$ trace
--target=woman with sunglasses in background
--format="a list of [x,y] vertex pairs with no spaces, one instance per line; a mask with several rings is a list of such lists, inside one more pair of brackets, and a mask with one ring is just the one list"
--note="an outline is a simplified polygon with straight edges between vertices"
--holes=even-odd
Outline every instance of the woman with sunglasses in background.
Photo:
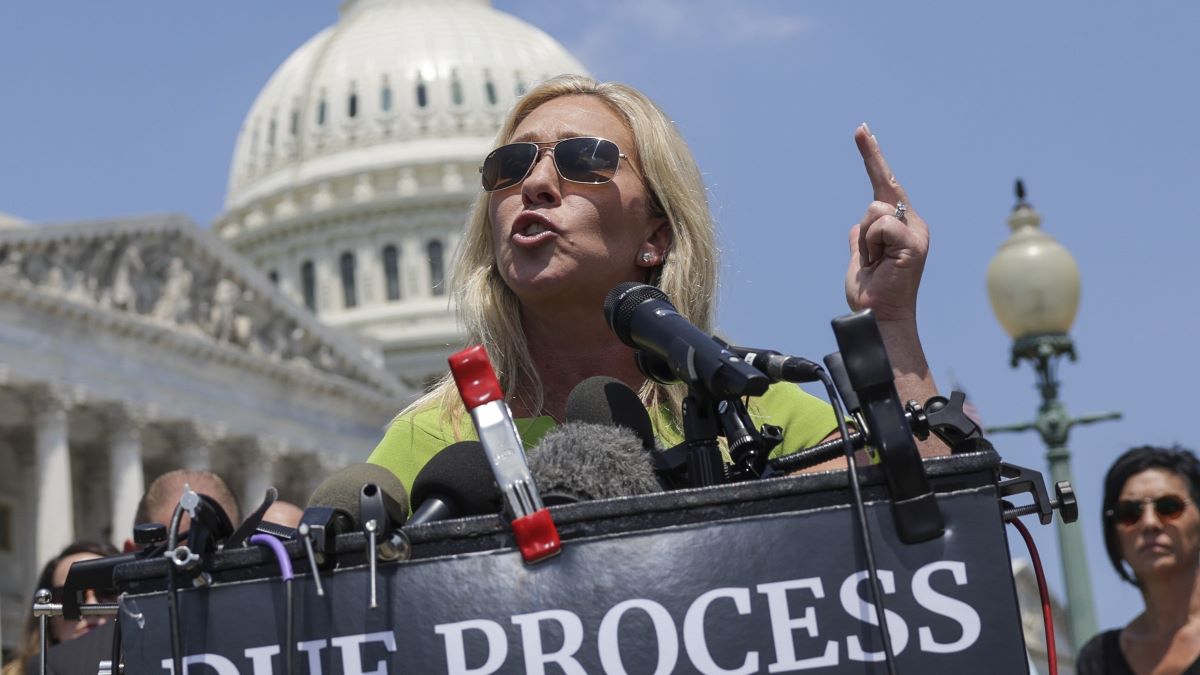
[[[613,376],[638,391],[649,412],[661,447],[682,443],[681,405],[687,387],[648,381],[636,367],[632,351],[607,327],[602,311],[605,295],[618,283],[632,281],[653,284],[665,292],[684,318],[711,333],[717,285],[717,245],[701,173],[675,125],[653,102],[630,86],[562,75],[536,86],[509,111],[494,149],[480,167],[483,191],[470,217],[453,268],[452,285],[469,343],[486,347],[527,448],[532,448],[549,429],[562,422],[568,394],[586,377]],[[883,333],[901,396],[922,401],[936,393],[918,338],[915,320],[916,293],[928,248],[928,231],[890,171],[865,123],[854,132],[875,198],[850,235],[851,259],[844,289],[852,309],[873,308]],[[449,375],[397,417],[368,460],[393,470],[407,487],[430,458],[449,444],[476,436]],[[785,429],[777,454],[815,445],[836,432],[836,422],[829,406],[785,383],[750,402],[754,424],[772,423]]]
[[[114,547],[106,543],[79,541],[66,547],[59,555],[47,562],[43,568],[34,591],[45,588],[51,590],[53,595],[52,602],[61,603],[62,589],[71,566],[76,562],[118,554]],[[38,670],[29,670],[28,666],[40,652],[40,638],[39,621],[32,612],[33,593],[30,594],[30,606],[20,640],[11,661],[3,668],[2,675],[33,675]],[[47,644],[51,646],[75,639],[107,621],[105,617],[85,617],[72,623],[60,616],[49,618]],[[95,604],[102,601],[89,589],[84,595],[84,604]]]
[[1081,675],[1159,675],[1200,674],[1200,509],[1200,462],[1189,450],[1148,447],[1134,448],[1118,458],[1105,476],[1103,506],[1103,528],[1108,555],[1119,576],[1140,588],[1146,609],[1123,628],[1107,631],[1091,639],[1078,654],[1077,671]]

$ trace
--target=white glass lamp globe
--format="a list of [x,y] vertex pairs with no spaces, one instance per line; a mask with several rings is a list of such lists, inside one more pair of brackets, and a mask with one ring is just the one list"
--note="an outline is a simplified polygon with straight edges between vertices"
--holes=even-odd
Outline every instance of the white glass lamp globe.
[[1018,203],[1008,221],[1012,232],[990,263],[987,273],[987,287],[992,309],[1003,329],[1014,339],[1041,334],[1067,334],[1072,326],[1077,313],[1080,295],[1080,278],[1076,262],[1067,249],[1040,229],[1041,216],[1024,200],[1024,188],[1018,180]]

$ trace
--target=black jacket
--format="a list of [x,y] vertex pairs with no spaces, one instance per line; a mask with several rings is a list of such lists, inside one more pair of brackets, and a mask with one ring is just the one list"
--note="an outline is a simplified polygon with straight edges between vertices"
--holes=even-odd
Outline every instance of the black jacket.
[[[53,646],[48,650],[47,661],[47,673],[55,675],[95,675],[98,671],[99,661],[111,659],[115,622],[110,621],[95,628],[81,637]],[[26,675],[38,675],[40,666],[38,656],[26,662]]]

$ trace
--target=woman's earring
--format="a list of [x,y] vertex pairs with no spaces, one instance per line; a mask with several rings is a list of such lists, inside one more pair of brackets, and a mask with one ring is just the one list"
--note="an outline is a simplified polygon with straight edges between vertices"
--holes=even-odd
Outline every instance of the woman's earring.
[[647,263],[651,262],[653,259],[653,254],[649,252],[642,252],[640,257],[642,262]]

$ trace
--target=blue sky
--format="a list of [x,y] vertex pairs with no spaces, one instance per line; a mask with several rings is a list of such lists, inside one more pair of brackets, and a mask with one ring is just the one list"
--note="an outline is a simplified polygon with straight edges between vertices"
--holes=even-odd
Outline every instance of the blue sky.
[[[1046,230],[1069,248],[1080,264],[1084,294],[1074,331],[1080,362],[1061,366],[1063,400],[1074,414],[1120,409],[1125,419],[1074,430],[1070,443],[1101,627],[1123,624],[1141,608],[1135,591],[1117,581],[1105,558],[1097,508],[1103,471],[1123,449],[1142,443],[1200,445],[1200,434],[1190,425],[1198,360],[1193,337],[1200,329],[1194,290],[1200,145],[1196,132],[1199,6],[1194,3],[1099,3],[1020,0],[1007,3],[664,0],[610,0],[604,3],[496,0],[495,6],[539,26],[568,46],[598,78],[630,82],[657,100],[679,124],[701,163],[719,224],[723,258],[721,329],[741,342],[817,357],[836,349],[827,321],[845,311],[842,284],[847,259],[846,234],[872,197],[851,133],[867,120],[933,234],[920,302],[922,337],[942,388],[961,383],[990,424],[1025,421],[1038,403],[1032,373],[1008,367],[1009,340],[992,317],[983,283],[986,266],[1005,237],[1014,178],[1023,177]],[[205,227],[221,209],[234,140],[255,94],[289,53],[336,18],[336,2],[210,0],[204,3],[44,1],[0,5],[0,210],[38,223],[154,212],[183,212]],[[1044,470],[1044,448],[1029,432],[993,439],[1006,460]],[[1053,528],[1032,527],[1057,594],[1062,586]]]

